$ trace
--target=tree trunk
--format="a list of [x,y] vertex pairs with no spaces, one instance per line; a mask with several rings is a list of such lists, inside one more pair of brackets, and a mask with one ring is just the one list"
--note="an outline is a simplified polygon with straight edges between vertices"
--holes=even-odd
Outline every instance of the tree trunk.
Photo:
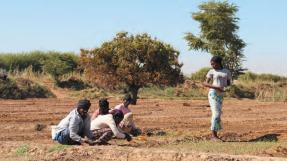
[[131,95],[132,99],[132,100],[131,104],[134,105],[136,105],[138,96],[138,91],[140,87],[135,85],[131,85],[133,86],[129,86],[129,91]]

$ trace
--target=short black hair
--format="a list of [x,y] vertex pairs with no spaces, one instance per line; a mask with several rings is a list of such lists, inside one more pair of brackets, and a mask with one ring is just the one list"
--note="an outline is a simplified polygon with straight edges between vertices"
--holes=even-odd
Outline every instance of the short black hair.
[[106,98],[103,98],[99,100],[99,113],[105,115],[103,114],[108,114],[110,109],[109,108],[109,103]]
[[210,61],[212,61],[220,65],[221,67],[222,68],[223,68],[222,61],[223,60],[221,56],[213,56]]
[[83,100],[79,100],[77,105],[77,109],[80,109],[89,110],[89,109],[91,105],[90,101],[87,99],[81,99]]
[[113,118],[116,124],[118,124],[123,120],[124,116],[123,112],[120,110],[117,109],[113,110],[113,114],[112,112]]

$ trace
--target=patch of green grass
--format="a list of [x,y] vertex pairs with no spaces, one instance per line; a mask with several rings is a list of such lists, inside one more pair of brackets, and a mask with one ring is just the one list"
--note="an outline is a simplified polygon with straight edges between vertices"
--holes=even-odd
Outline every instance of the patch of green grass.
[[59,144],[51,146],[48,150],[48,152],[58,152],[62,151],[67,148],[71,146],[67,145],[64,145]]
[[20,146],[16,149],[16,156],[22,156],[26,155],[29,149],[29,146],[25,144]]
[[181,150],[182,151],[186,150],[187,151],[191,150],[196,151],[205,152],[218,153],[222,153],[235,155],[250,154],[259,154],[265,151],[266,150],[275,148],[279,146],[286,146],[286,143],[274,142],[221,142],[203,141],[199,141],[197,142],[187,142],[179,144],[172,144],[164,147],[164,148]]

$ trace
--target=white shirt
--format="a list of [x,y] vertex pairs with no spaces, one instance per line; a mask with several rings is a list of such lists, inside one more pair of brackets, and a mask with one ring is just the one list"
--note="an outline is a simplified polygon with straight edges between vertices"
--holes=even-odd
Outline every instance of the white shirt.
[[80,142],[82,138],[81,137],[79,134],[83,132],[84,134],[84,136],[86,136],[91,139],[93,135],[92,134],[90,130],[90,117],[89,115],[84,119],[81,117],[77,110],[77,108],[76,108],[70,112],[65,118],[60,121],[60,122],[57,126],[57,133],[62,131],[66,129],[69,129],[70,133],[70,138],[75,141]]
[[118,138],[122,138],[121,139],[125,138],[125,134],[124,134],[118,129],[114,120],[112,114],[107,114],[105,115],[98,115],[95,119],[91,121],[91,125],[90,129],[93,130],[105,128],[110,128],[115,136]]
[[224,68],[224,69],[217,70],[213,69],[209,70],[209,71],[206,76],[208,78],[212,79],[213,82],[212,83],[213,86],[223,88],[227,86],[228,84],[227,85],[228,80],[231,81],[231,74],[229,70]]

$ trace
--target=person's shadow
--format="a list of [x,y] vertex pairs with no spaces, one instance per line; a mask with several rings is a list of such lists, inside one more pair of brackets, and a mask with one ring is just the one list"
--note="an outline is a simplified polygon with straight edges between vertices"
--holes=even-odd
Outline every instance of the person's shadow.
[[280,136],[280,134],[268,134],[261,136],[254,139],[246,140],[227,140],[223,142],[277,142],[278,140],[278,136]]
[[278,140],[278,136],[280,136],[280,134],[268,134],[261,136],[257,138],[249,140],[248,142],[277,142]]

